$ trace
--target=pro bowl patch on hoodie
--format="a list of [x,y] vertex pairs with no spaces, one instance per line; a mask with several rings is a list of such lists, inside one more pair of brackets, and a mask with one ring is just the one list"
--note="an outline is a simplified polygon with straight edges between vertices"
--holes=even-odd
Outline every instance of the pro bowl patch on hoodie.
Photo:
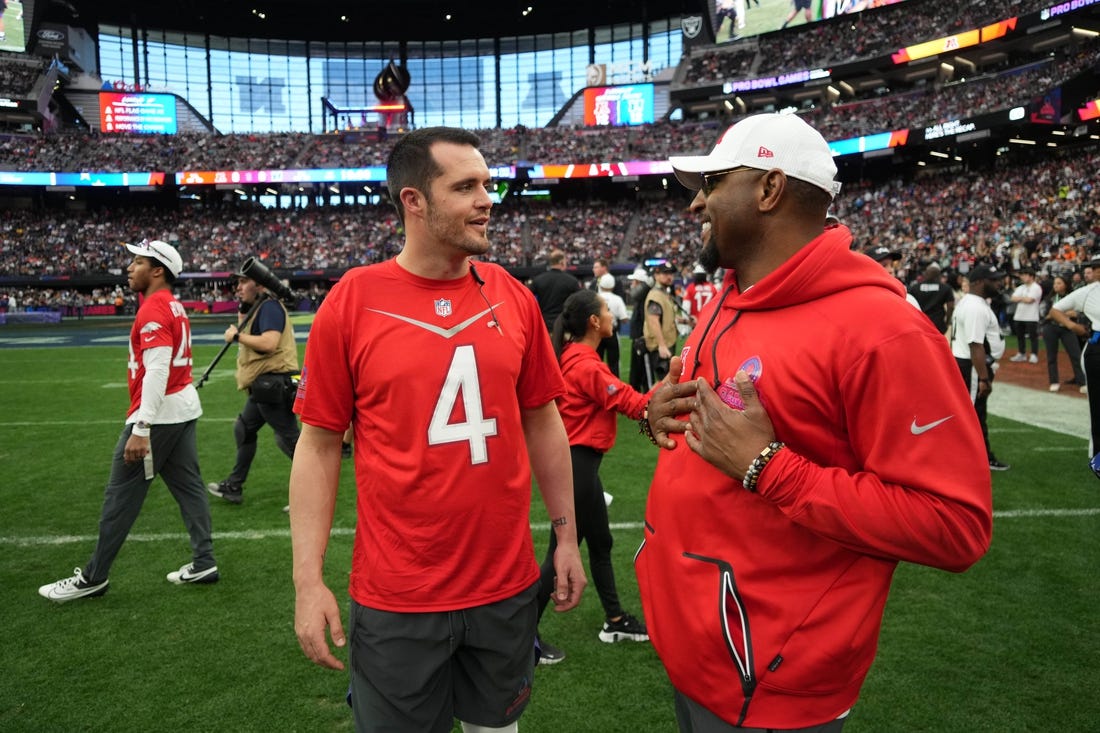
[[762,362],[758,356],[752,356],[747,359],[735,370],[733,375],[726,378],[720,386],[717,393],[724,403],[735,409],[744,410],[745,406],[736,385],[735,376],[738,371],[745,371],[755,385],[763,370]]

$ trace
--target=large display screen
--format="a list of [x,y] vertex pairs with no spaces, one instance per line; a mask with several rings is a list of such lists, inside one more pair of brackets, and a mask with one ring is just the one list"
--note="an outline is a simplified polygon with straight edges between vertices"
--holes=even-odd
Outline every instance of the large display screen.
[[905,0],[711,0],[711,19],[717,44],[779,30],[783,28],[805,24],[893,4]]
[[654,88],[652,83],[606,87],[589,87],[584,90],[584,125],[589,126],[612,126],[649,124],[654,122]]
[[14,52],[21,53],[26,51],[26,28],[30,25],[31,17],[24,18],[24,4],[19,0],[6,0],[0,13],[0,51]]
[[176,99],[174,95],[167,94],[100,92],[99,96],[100,116],[100,131],[107,133],[175,134],[177,130]]

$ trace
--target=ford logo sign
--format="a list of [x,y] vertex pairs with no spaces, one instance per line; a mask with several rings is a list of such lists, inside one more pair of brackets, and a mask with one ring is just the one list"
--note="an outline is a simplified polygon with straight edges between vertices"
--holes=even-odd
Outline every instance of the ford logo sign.
[[60,41],[65,38],[65,34],[61,31],[49,29],[42,29],[37,32],[37,38],[46,41]]

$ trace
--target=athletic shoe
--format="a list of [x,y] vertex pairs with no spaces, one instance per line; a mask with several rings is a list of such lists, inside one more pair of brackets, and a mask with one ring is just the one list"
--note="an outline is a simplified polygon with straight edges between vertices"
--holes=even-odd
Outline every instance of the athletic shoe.
[[618,621],[606,620],[599,635],[600,642],[611,643],[625,640],[642,642],[650,640],[645,624],[629,614],[623,614]]
[[540,636],[536,636],[536,647],[538,651],[538,659],[537,663],[540,665],[551,665],[559,663],[565,659],[565,653],[560,649],[542,640]]
[[1012,362],[1023,362],[1027,360],[1027,358],[1023,353],[1019,353],[1009,359]]
[[1100,478],[1100,453],[1095,454],[1089,464],[1091,469],[1098,478]]
[[168,581],[178,585],[194,583],[197,584],[208,584],[217,582],[220,578],[217,566],[213,566],[204,570],[194,571],[193,564],[189,563],[180,568],[179,570],[168,573],[166,577]]
[[1052,392],[1058,392],[1060,389],[1060,384],[1056,383],[1052,383],[1049,387],[1049,391]]
[[39,594],[45,598],[60,603],[81,598],[101,596],[107,592],[109,581],[105,579],[99,583],[91,583],[85,579],[80,568],[75,568],[73,576],[59,580],[53,583],[41,586],[38,590]]
[[989,466],[990,470],[995,471],[1005,471],[1010,469],[1010,465],[1002,463],[994,457],[989,459]]
[[1028,358],[1028,362],[1032,364],[1037,364],[1038,362],[1038,358],[1036,354],[1031,354]]
[[243,500],[243,488],[240,484],[226,480],[216,483],[208,483],[207,488],[210,493],[221,498],[230,503],[237,504],[241,504]]
[[348,443],[342,443],[341,452],[342,458],[345,459],[351,458],[353,454],[352,444]]

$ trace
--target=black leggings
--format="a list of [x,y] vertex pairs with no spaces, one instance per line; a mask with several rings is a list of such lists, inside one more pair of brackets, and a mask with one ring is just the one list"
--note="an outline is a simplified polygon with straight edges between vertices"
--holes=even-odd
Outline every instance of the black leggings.
[[1042,331],[1047,360],[1049,384],[1059,384],[1058,361],[1058,353],[1059,343],[1063,345],[1069,357],[1076,385],[1081,386],[1086,384],[1086,378],[1080,363],[1081,351],[1080,343],[1076,334],[1054,322],[1048,321],[1043,324]]
[[[621,616],[623,612],[617,593],[611,557],[613,541],[610,529],[603,487],[598,474],[598,470],[603,457],[603,453],[587,446],[570,446],[571,454],[578,542],[586,542],[589,559],[590,578],[595,586],[606,616],[611,619]],[[555,569],[553,563],[553,556],[557,545],[555,533],[551,527],[549,545],[546,557],[541,567],[541,579],[538,600],[540,618],[548,603],[554,586]]]

